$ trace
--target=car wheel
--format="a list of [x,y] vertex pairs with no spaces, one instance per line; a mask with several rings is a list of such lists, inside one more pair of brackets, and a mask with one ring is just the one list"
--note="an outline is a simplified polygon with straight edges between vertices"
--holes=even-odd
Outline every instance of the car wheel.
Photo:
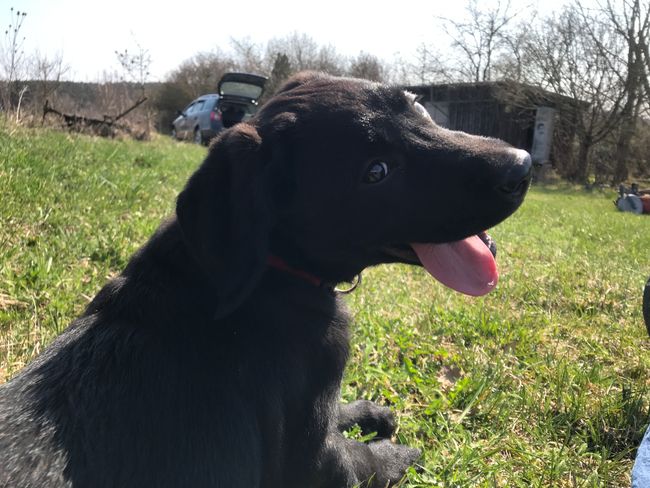
[[203,143],[203,138],[200,129],[197,127],[194,132],[194,142],[199,145],[202,145]]

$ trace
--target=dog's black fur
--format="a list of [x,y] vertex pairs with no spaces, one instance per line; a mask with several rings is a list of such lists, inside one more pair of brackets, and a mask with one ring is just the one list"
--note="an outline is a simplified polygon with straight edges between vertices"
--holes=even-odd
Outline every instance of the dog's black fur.
[[[389,441],[396,425],[389,410],[369,402],[338,404],[339,388],[348,353],[347,315],[340,299],[328,284],[349,280],[366,267],[390,261],[417,262],[388,251],[411,242],[447,242],[473,235],[503,220],[519,206],[528,185],[527,167],[504,142],[444,130],[431,122],[403,90],[358,80],[303,73],[289,81],[251,121],[224,132],[178,198],[176,216],[162,225],[121,274],[102,289],[85,311],[43,354],[0,389],[0,487],[54,487],[349,487],[362,483],[379,488],[396,482],[419,456],[419,451]],[[340,431],[356,423],[384,439],[365,444],[346,439]],[[365,175],[372,161],[386,162],[390,172],[384,180],[371,184]],[[300,274],[267,266],[268,255],[279,256]],[[324,284],[319,287],[300,276],[303,272],[320,278]]]

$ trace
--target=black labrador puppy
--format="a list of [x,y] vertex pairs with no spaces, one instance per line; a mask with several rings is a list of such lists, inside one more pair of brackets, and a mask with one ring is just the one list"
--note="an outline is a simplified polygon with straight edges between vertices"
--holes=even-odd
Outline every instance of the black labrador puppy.
[[[436,125],[413,96],[397,88],[359,80],[335,78],[320,74],[302,74],[293,78],[248,122],[229,129],[213,143],[207,157],[178,198],[176,212],[133,257],[124,271],[100,291],[84,312],[49,348],[0,390],[0,487],[219,487],[223,488],[387,486],[398,482],[420,451],[390,442],[396,424],[389,410],[366,401],[338,404],[339,389],[348,354],[348,317],[333,285],[352,279],[366,267],[393,261],[421,265],[448,286],[476,296],[488,292],[498,280],[486,230],[512,214],[521,203],[530,182],[530,157],[500,141],[449,131]],[[357,423],[364,432],[377,431],[380,439],[366,444],[347,439],[340,432]]]

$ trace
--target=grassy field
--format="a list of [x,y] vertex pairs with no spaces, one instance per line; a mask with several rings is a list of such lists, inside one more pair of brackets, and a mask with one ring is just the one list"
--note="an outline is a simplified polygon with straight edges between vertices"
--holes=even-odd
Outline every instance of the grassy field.
[[[650,272],[650,218],[618,213],[612,204],[613,193],[587,193],[567,188],[534,187],[519,213],[490,232],[499,244],[500,282],[495,293],[475,300],[445,289],[420,269],[389,265],[366,271],[362,287],[348,298],[353,314],[353,355],[343,388],[344,399],[367,398],[392,406],[399,416],[398,440],[423,449],[422,471],[410,473],[403,486],[488,487],[627,486],[635,448],[649,419],[648,406],[649,341],[641,319],[640,300],[643,285]],[[121,270],[130,256],[173,208],[175,195],[206,152],[201,148],[160,137],[151,142],[111,141],[46,131],[18,129],[0,125],[0,383],[37,355],[76,316],[107,279]]]

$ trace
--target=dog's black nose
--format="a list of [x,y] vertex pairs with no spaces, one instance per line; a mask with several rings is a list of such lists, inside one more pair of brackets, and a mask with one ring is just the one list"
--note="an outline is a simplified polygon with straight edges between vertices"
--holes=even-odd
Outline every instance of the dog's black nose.
[[498,190],[505,196],[514,200],[519,199],[525,194],[530,183],[531,177],[532,162],[530,156],[526,151],[518,149],[514,149],[510,152],[512,159],[504,178],[498,186]]

